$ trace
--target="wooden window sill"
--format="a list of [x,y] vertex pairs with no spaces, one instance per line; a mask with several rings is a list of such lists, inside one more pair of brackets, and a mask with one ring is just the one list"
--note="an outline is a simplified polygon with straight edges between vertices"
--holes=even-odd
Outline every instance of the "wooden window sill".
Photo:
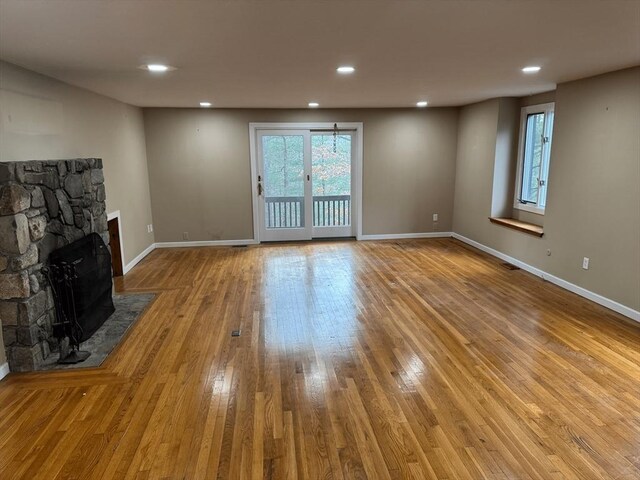
[[539,237],[542,237],[544,233],[543,231],[543,227],[513,219],[509,218],[505,218],[489,217],[489,220],[493,223],[525,233]]

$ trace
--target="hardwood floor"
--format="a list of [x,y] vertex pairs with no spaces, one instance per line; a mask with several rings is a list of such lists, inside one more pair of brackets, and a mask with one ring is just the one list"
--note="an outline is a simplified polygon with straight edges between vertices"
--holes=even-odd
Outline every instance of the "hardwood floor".
[[336,242],[249,247],[157,250],[117,284],[124,292],[157,291],[158,297],[100,369],[10,375],[0,383],[0,479],[318,479],[611,479],[640,479],[640,325],[523,272],[504,268],[499,261],[451,239],[390,242]]

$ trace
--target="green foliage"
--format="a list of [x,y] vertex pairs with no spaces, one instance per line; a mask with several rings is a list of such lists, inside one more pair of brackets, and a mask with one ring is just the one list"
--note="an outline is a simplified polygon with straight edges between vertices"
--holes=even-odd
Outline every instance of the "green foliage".
[[278,135],[276,136],[266,136],[262,137],[263,156],[264,160],[264,184],[266,197],[283,196],[304,196],[304,182],[303,137],[299,135]]
[[334,138],[332,134],[312,135],[312,169],[313,195],[346,195],[350,194],[351,188],[351,136],[344,136],[338,135],[335,139],[335,151],[334,148]]
[[[270,197],[285,196],[289,197],[304,196],[304,182],[303,137],[299,135],[274,135],[262,137],[262,146],[264,162],[264,180],[265,196]],[[335,152],[333,134],[313,134],[312,139],[312,175],[313,195],[349,195],[351,188],[351,135],[338,135],[335,139]]]

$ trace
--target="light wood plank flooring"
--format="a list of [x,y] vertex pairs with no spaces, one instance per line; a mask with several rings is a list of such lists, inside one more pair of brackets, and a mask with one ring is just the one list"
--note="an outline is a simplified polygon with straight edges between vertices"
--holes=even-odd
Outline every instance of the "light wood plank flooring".
[[640,325],[523,272],[505,269],[499,261],[451,239],[391,242],[335,242],[248,247],[156,250],[117,285],[124,292],[155,291],[159,296],[101,368],[51,373],[12,374],[0,383],[0,478],[6,479],[411,479],[640,479]]

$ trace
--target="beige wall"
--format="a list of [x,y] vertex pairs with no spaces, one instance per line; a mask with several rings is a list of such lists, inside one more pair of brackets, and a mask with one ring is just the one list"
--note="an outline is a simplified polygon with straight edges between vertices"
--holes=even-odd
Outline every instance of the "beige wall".
[[122,223],[121,227],[126,264],[154,242],[154,235],[147,233],[146,225],[152,223],[144,133],[143,118],[141,109],[122,103],[3,62],[0,67],[0,161],[15,161],[35,159],[53,159],[87,157],[103,158],[108,212],[120,210]]
[[[462,108],[460,112],[455,194],[454,231],[567,281],[616,301],[635,310],[640,310],[640,134],[640,68],[635,68],[559,85],[556,92],[554,142],[552,146],[547,207],[544,219],[544,238],[538,238],[492,224],[487,219],[491,211],[492,187],[497,132],[501,101],[496,99]],[[589,271],[581,269],[584,256],[591,258]],[[551,256],[546,255],[547,248],[551,250]]]
[[[183,241],[182,232],[189,232],[189,240],[253,239],[251,196],[249,122],[364,122],[363,195],[363,234],[414,233],[450,231],[452,226],[457,126],[457,108],[441,108],[421,110],[414,109],[308,110],[262,110],[144,109],[151,193],[157,241]],[[439,223],[434,227],[432,213],[439,213]]]
[[[52,159],[86,157],[98,157],[103,159],[108,213],[119,209],[121,213],[124,256],[125,263],[129,262],[155,241],[153,234],[148,234],[146,226],[152,222],[142,113],[140,109],[69,85],[4,62],[0,62],[0,161],[14,161],[36,159]],[[0,347],[0,365],[5,361],[4,353]]]

